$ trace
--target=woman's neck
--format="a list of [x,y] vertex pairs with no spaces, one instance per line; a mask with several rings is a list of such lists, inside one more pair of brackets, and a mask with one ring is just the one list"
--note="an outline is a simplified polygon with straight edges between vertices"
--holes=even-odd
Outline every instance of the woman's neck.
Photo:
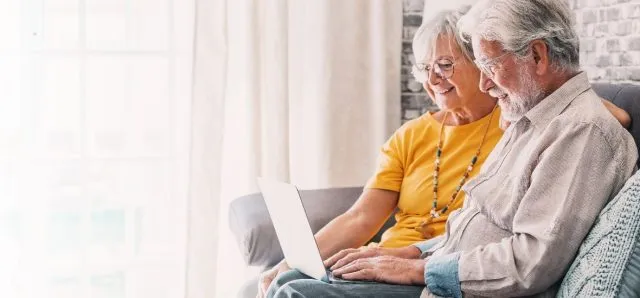
[[[477,104],[472,107],[464,107],[447,110],[442,110],[433,114],[433,117],[440,122],[445,121],[444,125],[451,126],[458,126],[471,123],[481,119],[491,113],[497,103],[495,99],[488,96],[482,96],[482,99],[477,101]],[[449,113],[448,114],[445,120],[445,113]]]

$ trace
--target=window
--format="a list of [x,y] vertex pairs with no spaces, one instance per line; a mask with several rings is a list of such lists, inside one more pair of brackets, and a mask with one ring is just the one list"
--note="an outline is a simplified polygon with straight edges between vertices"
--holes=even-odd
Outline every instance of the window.
[[0,0],[0,244],[0,297],[182,297],[184,292],[187,186],[193,23],[193,5],[190,1],[156,0]]

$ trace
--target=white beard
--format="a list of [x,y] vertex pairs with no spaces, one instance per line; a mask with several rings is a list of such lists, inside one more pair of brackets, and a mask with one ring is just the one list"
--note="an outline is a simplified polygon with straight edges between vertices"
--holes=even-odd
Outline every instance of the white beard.
[[[519,76],[519,87],[521,91],[517,93],[498,100],[498,103],[501,108],[501,114],[503,119],[513,123],[521,118],[530,110],[538,104],[543,98],[543,91],[537,83],[533,79],[531,73],[524,71],[520,71]],[[504,96],[507,93],[497,87],[490,90],[490,95],[497,98]]]

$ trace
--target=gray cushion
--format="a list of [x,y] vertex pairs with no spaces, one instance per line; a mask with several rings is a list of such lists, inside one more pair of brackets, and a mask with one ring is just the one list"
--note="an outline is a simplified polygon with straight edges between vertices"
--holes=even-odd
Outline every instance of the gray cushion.
[[629,179],[619,194],[603,209],[590,232],[581,246],[577,256],[564,278],[557,297],[640,297],[640,204],[640,171]]

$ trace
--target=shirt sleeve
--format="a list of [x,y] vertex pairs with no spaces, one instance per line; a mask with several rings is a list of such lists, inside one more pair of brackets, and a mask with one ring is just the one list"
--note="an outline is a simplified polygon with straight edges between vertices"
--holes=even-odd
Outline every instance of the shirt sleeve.
[[444,239],[444,235],[439,235],[441,236],[434,237],[430,239],[418,243],[412,244],[416,247],[421,251],[422,255],[423,255],[430,249],[434,246],[439,243]]
[[[611,147],[600,130],[594,125],[568,128],[552,142],[539,159],[530,177],[530,185],[522,199],[513,219],[512,231],[513,235],[499,242],[477,247],[468,251],[431,257],[425,268],[425,280],[430,291],[438,295],[449,293],[455,297],[463,292],[483,296],[523,296],[541,292],[547,289],[560,279],[572,261],[582,241],[589,231],[600,211],[615,191],[619,190],[624,182],[624,177],[631,175],[634,166],[621,162],[620,154],[633,154],[626,150],[618,150]],[[455,272],[460,285],[446,284],[441,277],[456,280]]]
[[406,151],[404,147],[404,143],[406,131],[406,126],[398,129],[382,147],[377,159],[377,168],[375,174],[369,180],[365,186],[365,188],[371,188],[389,190],[399,192],[404,177],[405,159]]

